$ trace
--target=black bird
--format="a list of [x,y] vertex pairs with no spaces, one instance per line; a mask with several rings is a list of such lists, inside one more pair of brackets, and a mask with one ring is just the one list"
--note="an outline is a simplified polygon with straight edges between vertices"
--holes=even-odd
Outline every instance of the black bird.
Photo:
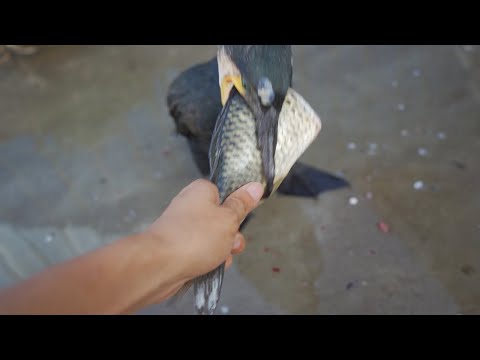
[[[212,135],[217,118],[222,109],[222,102],[225,102],[232,85],[242,83],[238,78],[223,80],[223,87],[219,81],[219,69],[216,57],[206,63],[198,64],[181,73],[170,85],[167,96],[167,103],[170,113],[176,125],[176,131],[186,138],[196,165],[203,176],[209,176],[210,168],[208,154]],[[324,192],[350,186],[348,182],[334,175],[299,162],[297,162],[277,190],[279,194],[314,198]],[[277,115],[272,122],[275,129],[268,133],[276,132]],[[258,115],[254,113],[258,122],[263,118],[263,114]],[[277,98],[284,98],[286,92],[281,91]],[[291,74],[288,72],[288,80],[287,85],[291,85]],[[266,162],[273,165],[273,159],[268,158]],[[251,100],[259,104],[261,99]],[[245,94],[244,86],[239,92]],[[242,68],[250,68],[244,65],[238,65]],[[273,150],[267,154],[274,156]],[[248,94],[255,92],[254,88]],[[281,105],[274,110],[281,109]]]

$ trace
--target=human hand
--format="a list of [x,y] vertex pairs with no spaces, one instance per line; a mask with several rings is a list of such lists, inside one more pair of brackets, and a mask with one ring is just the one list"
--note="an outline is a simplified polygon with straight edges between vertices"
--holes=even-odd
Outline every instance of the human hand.
[[197,180],[182,190],[173,200],[161,216],[147,231],[158,237],[169,251],[181,276],[182,282],[186,282],[210,271],[226,261],[228,267],[232,261],[232,254],[237,254],[244,250],[245,244],[245,239],[239,231],[239,227],[247,215],[257,207],[263,194],[263,185],[256,183],[247,184],[233,193],[220,206],[218,190],[216,186],[207,180]]
[[161,302],[176,293],[189,281],[214,269],[225,261],[231,264],[231,254],[240,253],[244,248],[246,242],[238,230],[244,219],[258,204],[263,192],[263,187],[259,184],[248,184],[235,192],[220,206],[217,187],[206,180],[197,180],[185,188],[174,198],[169,206],[156,222],[145,231],[118,240],[91,252],[52,267],[0,293],[0,313],[19,314],[107,314],[132,313],[146,306]]

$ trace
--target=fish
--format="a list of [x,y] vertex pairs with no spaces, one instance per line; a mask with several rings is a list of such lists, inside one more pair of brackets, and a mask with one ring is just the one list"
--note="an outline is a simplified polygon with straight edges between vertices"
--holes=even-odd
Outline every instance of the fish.
[[[265,188],[267,183],[263,171],[262,160],[256,134],[256,121],[250,109],[241,95],[234,87],[227,101],[218,117],[213,133],[209,151],[210,175],[210,181],[216,185],[218,189],[221,203],[225,201],[232,193],[244,185],[251,182],[260,182]],[[279,187],[297,161],[317,137],[321,130],[322,124],[320,117],[306,100],[293,88],[289,88],[280,113],[278,125],[278,134],[275,155],[275,162],[276,166],[273,190],[269,197],[271,197]],[[225,263],[210,272],[193,280],[195,308],[200,315],[214,315],[220,298],[224,275]],[[268,199],[263,198],[261,204]]]

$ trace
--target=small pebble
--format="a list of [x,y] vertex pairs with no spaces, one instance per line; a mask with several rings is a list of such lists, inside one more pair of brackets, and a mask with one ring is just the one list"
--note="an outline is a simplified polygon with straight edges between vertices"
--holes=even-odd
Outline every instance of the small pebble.
[[398,110],[403,112],[405,109],[405,105],[402,103],[401,103],[397,105],[397,108]]
[[378,253],[374,250],[372,249],[369,251],[370,255],[375,255]]
[[398,86],[398,81],[394,80],[395,81],[392,81],[391,85],[393,86],[391,87],[397,88]]
[[370,200],[374,197],[373,196],[372,192],[367,192],[365,196],[366,198],[366,199]]
[[421,76],[421,72],[420,69],[414,69],[412,72],[413,76],[415,77],[419,77]]
[[436,135],[437,139],[441,140],[445,140],[446,138],[446,134],[443,132],[438,132]]
[[361,284],[364,286],[368,285],[368,282],[364,280],[360,282],[362,283]]
[[162,150],[162,154],[165,156],[170,156],[171,152],[171,148],[170,147],[166,147]]
[[354,283],[353,282],[349,282],[348,284],[347,282],[346,289],[346,290],[350,290],[354,287]]
[[280,268],[276,267],[273,267],[272,270],[273,272],[278,273],[280,272]]
[[419,148],[417,152],[418,152],[418,155],[424,157],[428,155],[428,153],[427,149],[423,148]]
[[358,199],[355,197],[350,197],[349,200],[349,204],[353,206],[357,205],[358,203]]
[[413,188],[416,190],[420,190],[424,188],[424,184],[423,181],[422,181],[418,180],[420,181],[415,181],[413,185]]
[[401,136],[405,137],[408,136],[409,132],[408,134],[408,130],[404,129],[402,129],[401,132]]
[[44,239],[46,243],[50,243],[53,239],[54,238],[53,234],[49,234],[44,238],[46,239]]
[[229,312],[229,307],[227,306],[221,306],[220,309],[222,314],[228,314]]
[[355,150],[356,148],[356,144],[354,142],[350,142],[349,144],[348,142],[347,148],[350,150]]

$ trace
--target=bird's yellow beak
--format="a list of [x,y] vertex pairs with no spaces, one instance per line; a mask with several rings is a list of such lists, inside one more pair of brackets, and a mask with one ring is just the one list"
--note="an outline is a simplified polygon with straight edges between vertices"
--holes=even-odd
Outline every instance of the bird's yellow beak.
[[242,84],[242,81],[241,76],[235,76],[227,75],[222,79],[220,89],[221,87],[221,98],[222,106],[224,106],[226,102],[227,101],[231,90],[233,86],[235,86],[238,92],[243,96],[245,95],[245,90]]

